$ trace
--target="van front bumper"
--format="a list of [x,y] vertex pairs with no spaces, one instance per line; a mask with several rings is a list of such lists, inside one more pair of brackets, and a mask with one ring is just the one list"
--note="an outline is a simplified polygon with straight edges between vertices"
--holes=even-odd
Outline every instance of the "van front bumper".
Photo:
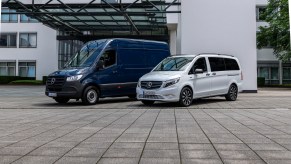
[[48,86],[47,84],[45,94],[49,97],[54,98],[61,97],[63,98],[78,99],[82,97],[83,85],[78,81],[74,82],[66,82],[61,86],[54,86],[52,85]]
[[180,94],[180,90],[179,88],[175,86],[170,86],[172,87],[164,88],[160,88],[156,90],[149,90],[143,89],[139,87],[136,88],[136,90],[137,96],[136,96],[138,100],[149,100],[156,101],[173,102],[178,102],[179,100]]

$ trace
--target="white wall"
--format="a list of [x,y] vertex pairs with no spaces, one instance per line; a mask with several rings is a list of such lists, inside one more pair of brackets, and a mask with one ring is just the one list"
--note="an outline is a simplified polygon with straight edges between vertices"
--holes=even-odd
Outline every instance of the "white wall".
[[255,10],[256,2],[253,0],[190,0],[182,2],[181,27],[181,50],[183,54],[193,54],[210,52],[230,54],[239,58],[242,68],[244,76],[244,81],[243,90],[257,90],[257,83],[256,79],[257,75],[256,34],[256,23]]
[[[43,75],[45,76],[54,71],[58,69],[58,59],[57,48],[56,31],[50,28],[39,23],[2,23],[1,33],[11,32],[15,33],[16,32],[18,33],[17,38],[17,47],[19,47],[19,32],[37,32],[37,48],[0,48],[0,61],[6,60],[27,61],[36,61],[36,79],[41,80]],[[18,75],[18,70],[16,67],[16,75]]]

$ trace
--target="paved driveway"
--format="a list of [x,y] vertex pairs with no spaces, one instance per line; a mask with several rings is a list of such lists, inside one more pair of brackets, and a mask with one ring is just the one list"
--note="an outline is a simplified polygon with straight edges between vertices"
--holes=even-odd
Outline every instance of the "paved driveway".
[[221,163],[291,163],[291,90],[263,89],[257,94],[240,94],[237,102],[227,102],[222,97],[196,100],[190,108],[180,108],[173,104],[158,103],[152,107],[145,107],[140,102],[125,98],[103,99],[98,105],[90,106],[83,106],[80,102],[72,101],[66,105],[60,105],[44,95],[44,87],[18,86],[0,86],[0,163],[95,163],[123,163],[127,164],[134,163]]

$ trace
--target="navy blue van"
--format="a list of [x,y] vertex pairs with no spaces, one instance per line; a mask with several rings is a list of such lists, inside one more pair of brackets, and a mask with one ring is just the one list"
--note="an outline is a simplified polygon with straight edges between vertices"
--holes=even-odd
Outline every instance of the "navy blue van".
[[127,96],[132,97],[136,97],[136,88],[138,80],[140,77],[149,72],[162,60],[170,55],[169,47],[167,43],[154,41],[127,39],[106,39],[102,40],[97,40],[86,43],[77,54],[70,59],[63,70],[56,71],[49,75],[46,84],[46,89],[45,94],[48,96],[53,98],[57,103],[66,103],[71,99],[82,99],[83,104],[96,104],[100,98],[109,97]]

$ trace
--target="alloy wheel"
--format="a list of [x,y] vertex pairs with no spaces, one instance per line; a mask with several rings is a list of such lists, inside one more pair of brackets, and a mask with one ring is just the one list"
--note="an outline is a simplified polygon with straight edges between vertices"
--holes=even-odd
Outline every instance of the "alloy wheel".
[[191,105],[193,97],[192,99],[192,92],[190,88],[186,87],[182,89],[180,100],[180,104],[186,107]]
[[233,85],[232,85],[230,89],[229,94],[231,100],[236,100],[237,96],[237,87]]

